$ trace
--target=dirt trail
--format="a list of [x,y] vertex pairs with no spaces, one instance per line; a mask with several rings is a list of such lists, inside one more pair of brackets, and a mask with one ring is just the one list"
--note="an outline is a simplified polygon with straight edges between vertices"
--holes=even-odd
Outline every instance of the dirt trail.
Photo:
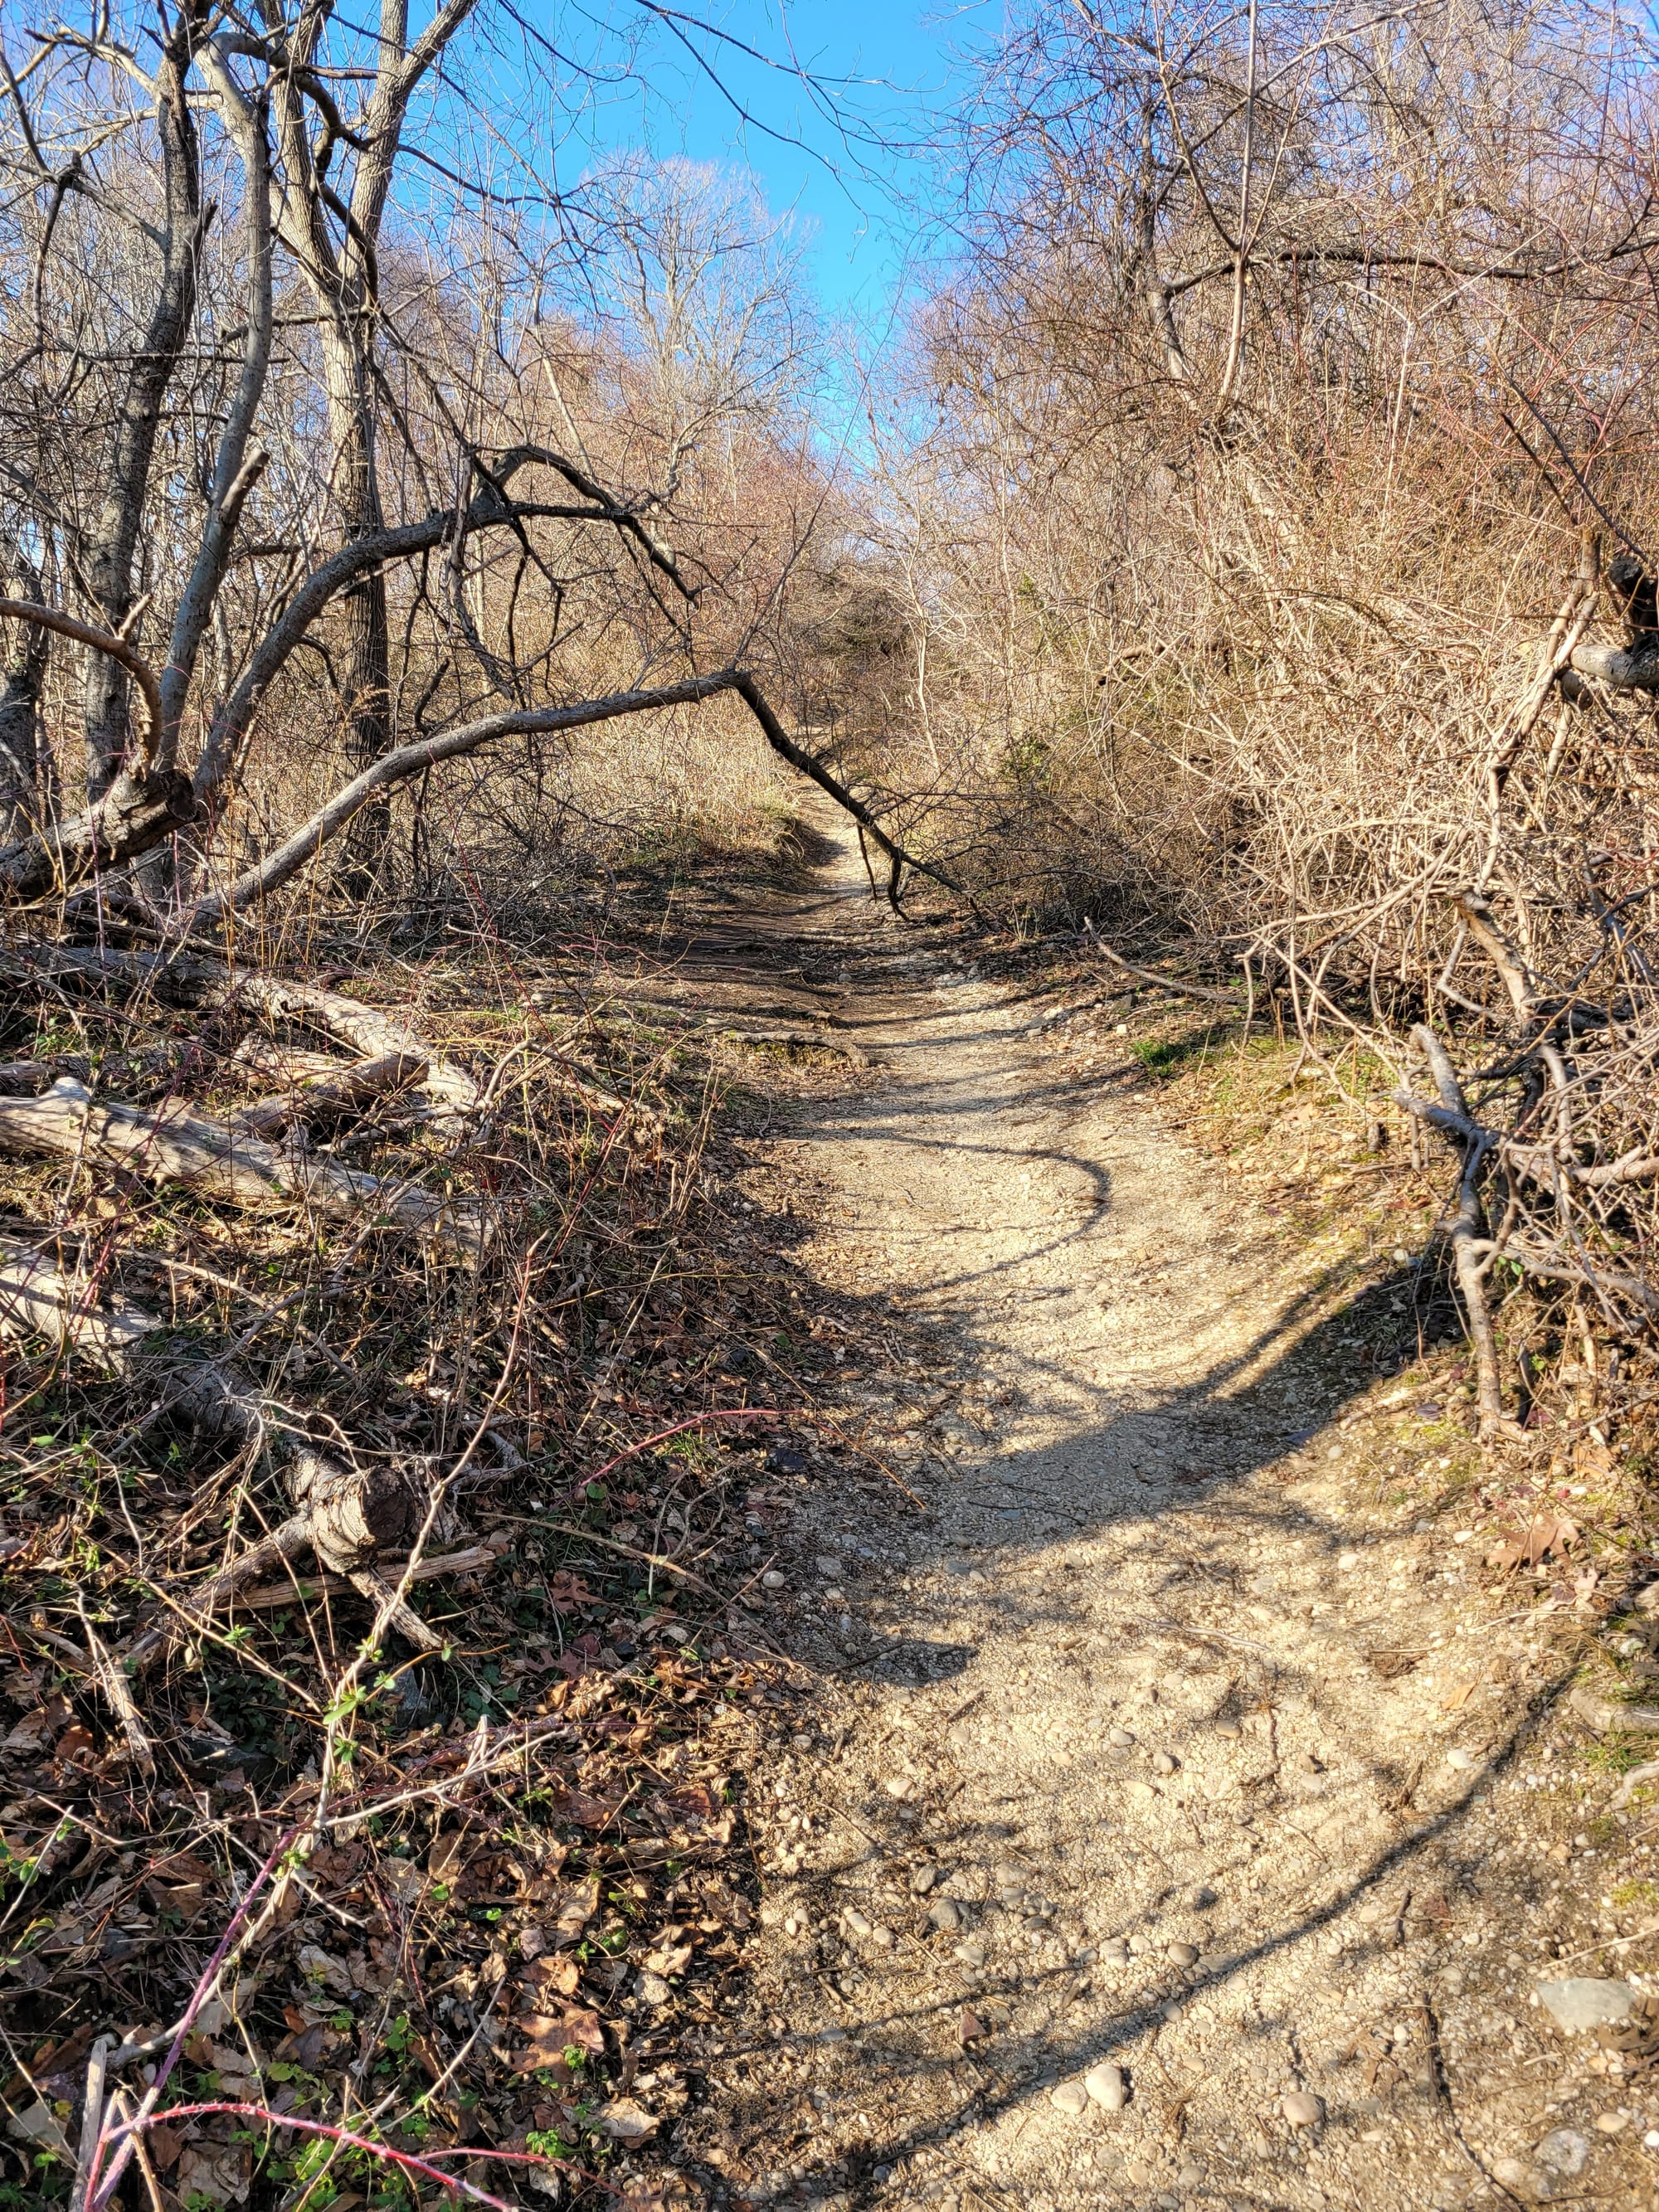
[[[708,2045],[709,2099],[685,2150],[738,2200],[982,2205],[1450,2207],[1550,2196],[1648,2203],[1655,2172],[1645,2081],[1572,2058],[1528,1996],[1571,1881],[1528,1791],[1559,1667],[1527,1607],[1467,1592],[1455,1521],[1426,1534],[1382,1493],[1401,1415],[1345,1358],[1340,1322],[1304,1274],[1290,1279],[1145,1095],[1105,1098],[1053,1079],[1017,991],[954,969],[928,938],[878,916],[850,844],[811,895],[776,901],[749,927],[792,953],[801,982],[763,988],[773,1017],[815,994],[873,1069],[773,1146],[754,1194],[817,1193],[801,1266],[841,1289],[891,1299],[950,1330],[966,1392],[910,1437],[901,1467],[928,1510],[878,1523],[817,1492],[777,1616],[819,1675],[811,1706],[750,1793],[765,1883],[756,2020]],[[846,1385],[846,1401],[902,1431],[890,1389]],[[722,948],[734,1005],[744,992],[739,937]]]

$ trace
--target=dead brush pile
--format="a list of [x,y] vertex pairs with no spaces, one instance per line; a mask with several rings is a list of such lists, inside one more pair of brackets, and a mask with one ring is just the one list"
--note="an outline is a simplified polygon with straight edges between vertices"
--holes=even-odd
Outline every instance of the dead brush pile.
[[9,943],[0,1117],[0,1327],[4,1335],[0,1890],[9,2201],[270,2206],[415,2203],[440,2184],[498,2199],[673,2187],[672,2167],[640,2167],[689,2095],[673,2053],[690,2021],[710,2019],[749,1906],[733,1865],[753,1706],[775,1696],[763,1634],[720,1589],[721,1549],[741,1500],[755,1538],[805,1462],[781,1432],[804,1393],[769,1353],[789,1297],[744,1239],[720,1236],[711,1077],[673,1031],[594,993],[592,947],[495,955],[483,932],[458,956],[371,958],[321,984],[198,957]]

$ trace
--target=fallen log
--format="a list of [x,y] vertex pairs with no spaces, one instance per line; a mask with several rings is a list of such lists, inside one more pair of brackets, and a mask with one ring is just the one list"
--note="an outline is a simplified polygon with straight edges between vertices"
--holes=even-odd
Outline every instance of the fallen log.
[[[426,1057],[394,1050],[348,1065],[331,1060],[319,1066],[291,1066],[287,1072],[289,1088],[237,1109],[228,1119],[232,1128],[260,1136],[276,1133],[298,1118],[338,1117],[361,1109],[381,1098],[420,1084],[429,1072]],[[295,1055],[295,1060],[317,1060],[319,1055]]]
[[463,1110],[478,1104],[478,1085],[463,1071],[432,1056],[416,1033],[388,1014],[322,988],[244,969],[223,970],[228,989],[243,1005],[255,1006],[271,1017],[318,1028],[352,1047],[364,1060],[379,1060],[398,1058],[422,1062],[424,1073],[416,1080],[429,1093]]
[[479,1101],[478,1085],[463,1071],[432,1056],[418,1035],[394,1017],[337,993],[298,981],[260,973],[190,951],[154,952],[33,943],[0,947],[0,980],[19,988],[71,985],[82,990],[121,984],[131,990],[151,989],[168,1000],[191,1005],[234,998],[272,1017],[319,1030],[368,1060],[398,1054],[424,1063],[422,1088],[459,1109],[471,1109]]
[[[496,1565],[508,1544],[506,1539],[467,1547],[453,1553],[436,1554],[415,1560],[392,1559],[383,1563],[381,1571],[390,1583],[417,1583],[455,1575],[473,1574]],[[294,1575],[287,1580],[237,1591],[234,1606],[240,1611],[272,1610],[312,1596],[343,1594],[352,1586],[348,1577],[326,1572]]]
[[79,1081],[66,1076],[33,1099],[0,1099],[0,1152],[100,1161],[154,1184],[183,1186],[214,1200],[251,1210],[276,1204],[302,1205],[328,1217],[356,1218],[367,1212],[464,1261],[477,1261],[482,1248],[482,1224],[450,1199],[313,1158],[295,1141],[279,1146],[174,1102],[155,1109],[94,1101]]
[[[382,1553],[408,1549],[420,1533],[430,1504],[430,1487],[408,1468],[380,1465],[344,1467],[318,1451],[310,1441],[268,1418],[266,1402],[247,1376],[210,1359],[169,1360],[169,1335],[161,1319],[99,1285],[78,1259],[71,1267],[46,1243],[0,1237],[0,1334],[14,1339],[44,1339],[60,1352],[78,1354],[106,1375],[163,1386],[157,1408],[179,1413],[204,1431],[247,1447],[266,1446],[284,1462],[283,1484],[294,1510],[284,1521],[183,1599],[167,1598],[173,1612],[136,1638],[121,1658],[129,1673],[139,1671],[177,1640],[207,1628],[214,1613],[257,1577],[310,1550],[325,1572],[340,1576],[379,1608],[392,1595],[376,1568]],[[428,1653],[441,1649],[441,1641],[402,1600],[392,1604],[387,1620],[408,1641]]]
[[721,1033],[741,1043],[815,1049],[844,1057],[860,1068],[869,1066],[867,1054],[856,1043],[817,1031],[800,1030],[746,1030],[727,1027]]

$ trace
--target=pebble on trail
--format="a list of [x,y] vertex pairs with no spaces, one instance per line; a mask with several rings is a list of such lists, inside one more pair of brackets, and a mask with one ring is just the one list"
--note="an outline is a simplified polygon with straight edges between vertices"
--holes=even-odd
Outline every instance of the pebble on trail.
[[1537,1998],[1565,2033],[1573,2034],[1624,2023],[1633,2015],[1638,1992],[1626,1982],[1585,1978],[1571,1978],[1561,1980],[1541,1982],[1536,1987]]
[[1108,2112],[1121,2111],[1128,2103],[1130,2093],[1122,2068],[1115,2063],[1103,2061],[1090,2069],[1084,2081],[1088,2097]]

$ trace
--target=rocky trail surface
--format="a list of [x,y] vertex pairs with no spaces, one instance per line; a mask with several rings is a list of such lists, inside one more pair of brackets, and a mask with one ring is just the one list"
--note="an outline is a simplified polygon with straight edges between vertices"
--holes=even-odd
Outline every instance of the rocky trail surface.
[[[1466,1516],[1430,1515],[1395,1480],[1475,1453],[1410,1380],[1358,1365],[1340,1296],[1283,1262],[1144,1086],[1060,1071],[1021,986],[978,974],[951,928],[900,924],[875,908],[853,846],[817,882],[693,945],[682,977],[718,1021],[813,1025],[860,1066],[759,1150],[741,1203],[796,1224],[800,1268],[865,1306],[866,1342],[848,1336],[838,1403],[893,1474],[890,1511],[807,1487],[787,1547],[763,1577],[772,1636],[796,1656],[803,1690],[748,1790],[763,1892],[750,2013],[691,2052],[708,2086],[675,2152],[728,2202],[941,2207],[1437,2207],[1516,2202],[1659,2203],[1659,2102],[1644,1931],[1655,1920],[1651,1824],[1619,1809],[1561,1699],[1573,1669],[1547,1579],[1486,1577]],[[1565,2035],[1551,2008],[1595,2014],[1589,2033]],[[1626,1996],[1559,1994],[1571,1977]]]

